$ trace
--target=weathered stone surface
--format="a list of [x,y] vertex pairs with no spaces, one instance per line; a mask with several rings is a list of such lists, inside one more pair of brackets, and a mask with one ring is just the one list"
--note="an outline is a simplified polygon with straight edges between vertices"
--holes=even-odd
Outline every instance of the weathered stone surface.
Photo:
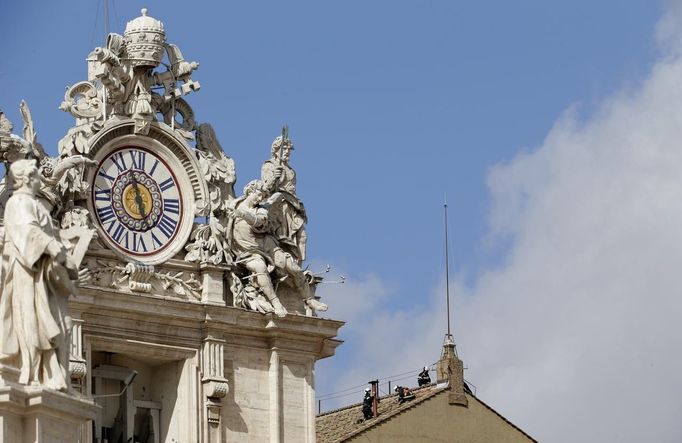
[[[41,351],[59,350],[63,380],[74,382],[73,405],[82,396],[100,407],[95,414],[63,419],[72,425],[85,417],[95,422],[79,428],[81,441],[180,441],[203,443],[229,441],[314,442],[314,361],[333,355],[340,342],[334,338],[343,323],[316,317],[326,307],[313,292],[322,277],[303,270],[306,212],[296,194],[294,169],[287,163],[293,144],[285,131],[272,145],[272,157],[264,166],[253,196],[236,197],[233,189],[236,178],[234,161],[224,152],[210,123],[198,123],[186,97],[201,87],[192,77],[199,64],[186,61],[178,47],[167,42],[165,26],[146,12],[127,24],[124,35],[110,34],[104,46],[96,48],[88,57],[88,78],[67,89],[61,108],[76,119],[58,146],[59,157],[49,157],[38,143],[27,106],[22,104],[25,130],[22,138],[12,133],[12,125],[0,112],[0,156],[13,167],[28,157],[37,159],[38,187],[44,228],[54,220],[75,264],[71,278],[81,289],[59,293],[75,318],[72,337],[68,338],[70,326],[59,330],[63,343],[42,347]],[[19,352],[9,353],[7,361],[0,365],[0,388],[12,393],[0,401],[2,427],[10,432],[25,418],[12,410],[17,381],[31,382],[22,372]],[[18,197],[0,185],[0,213]],[[62,253],[56,244],[35,254],[44,258]],[[79,233],[95,231],[94,241],[78,242]],[[245,234],[251,235],[256,249],[243,245]],[[5,211],[5,229],[13,223],[11,211]],[[5,231],[5,245],[14,241],[15,233]],[[77,441],[71,431],[62,432],[68,442]],[[45,391],[45,399],[58,393]]]
[[18,443],[48,442],[53,443],[72,443],[82,441],[82,427],[87,421],[95,418],[99,408],[92,400],[70,394],[59,392],[39,386],[26,386],[10,383],[0,387],[0,441]]

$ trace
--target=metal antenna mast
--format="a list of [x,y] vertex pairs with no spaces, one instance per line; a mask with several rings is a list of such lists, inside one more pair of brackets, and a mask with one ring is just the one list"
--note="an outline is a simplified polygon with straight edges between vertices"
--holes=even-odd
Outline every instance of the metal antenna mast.
[[109,0],[103,0],[104,6],[103,10],[104,12],[104,31],[105,35],[104,36],[106,42],[106,39],[109,34],[109,25],[108,6]]
[[448,223],[447,204],[447,200],[445,196],[444,207],[445,236],[445,262],[446,284],[446,290],[447,312],[447,335],[451,338],[450,315],[450,306],[449,283],[449,260],[448,249],[449,251],[448,242]]

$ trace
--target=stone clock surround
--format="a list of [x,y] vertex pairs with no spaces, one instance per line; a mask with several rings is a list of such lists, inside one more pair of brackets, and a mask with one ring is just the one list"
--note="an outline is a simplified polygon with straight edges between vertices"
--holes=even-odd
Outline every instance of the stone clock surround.
[[[148,135],[135,134],[135,121],[131,119],[117,119],[113,118],[94,138],[89,153],[93,161],[98,163],[113,150],[130,145],[145,148],[161,158],[170,167],[178,182],[178,186],[183,190],[183,211],[178,221],[179,227],[172,244],[159,253],[147,258],[129,256],[115,247],[111,247],[122,260],[133,260],[149,266],[165,262],[182,250],[192,230],[194,220],[205,204],[208,192],[205,181],[200,179],[200,169],[191,148],[180,138],[176,136],[169,126],[161,122],[151,122]],[[94,215],[96,213],[91,197],[86,202],[94,224],[103,240],[108,238]],[[94,179],[97,169],[91,168],[86,179],[91,186],[91,192],[94,192]]]

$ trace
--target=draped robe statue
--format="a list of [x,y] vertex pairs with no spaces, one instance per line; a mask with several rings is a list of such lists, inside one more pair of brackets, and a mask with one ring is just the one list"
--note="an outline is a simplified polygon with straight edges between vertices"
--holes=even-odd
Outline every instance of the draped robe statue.
[[4,214],[4,241],[2,261],[2,294],[0,298],[0,358],[6,359],[19,355],[21,363],[19,383],[40,385],[64,391],[70,386],[68,372],[71,322],[67,309],[68,296],[77,290],[71,279],[77,278],[78,270],[67,254],[53,227],[48,209],[35,197],[40,187],[40,180],[34,160],[18,160],[11,165],[9,174],[14,181],[14,192],[7,202]]
[[267,202],[270,207],[270,223],[273,228],[273,233],[282,248],[292,255],[299,265],[306,259],[306,248],[307,236],[305,228],[307,217],[303,203],[296,195],[296,176],[295,172],[288,162],[294,144],[288,139],[284,139],[280,136],[273,141],[271,150],[272,158],[264,162],[261,169],[261,179],[264,183],[268,196]]

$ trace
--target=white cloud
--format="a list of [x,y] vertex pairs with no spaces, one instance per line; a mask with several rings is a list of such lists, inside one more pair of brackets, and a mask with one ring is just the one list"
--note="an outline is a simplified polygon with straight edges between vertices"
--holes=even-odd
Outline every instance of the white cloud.
[[[676,351],[682,348],[682,328],[678,321],[682,308],[682,142],[682,60],[667,57],[655,66],[641,89],[614,97],[582,125],[571,112],[562,118],[537,151],[520,155],[509,164],[494,168],[488,181],[493,198],[492,215],[493,231],[511,236],[514,242],[505,266],[480,277],[474,298],[480,318],[465,327],[473,353],[468,362],[477,369],[477,380],[485,380],[484,396],[544,441],[680,441],[682,429],[669,424],[677,422],[682,404],[679,376],[682,360]],[[503,334],[495,349],[482,349],[475,328],[491,330]]]
[[[599,110],[582,123],[573,107],[559,120],[538,149],[522,153],[508,163],[494,167],[488,181],[491,197],[490,228],[492,239],[511,241],[507,258],[498,268],[481,271],[469,295],[455,283],[455,332],[461,357],[470,368],[465,375],[478,385],[480,397],[541,441],[572,442],[576,441],[663,442],[682,441],[682,355],[682,118],[682,60],[672,45],[682,45],[682,20],[674,4],[658,28],[658,36],[667,51],[638,88],[621,92],[603,103]],[[426,359],[433,360],[433,343],[442,339],[443,321],[433,321],[442,317],[442,291],[436,290],[432,296],[409,312],[392,312],[377,303],[372,337],[353,343],[352,370],[339,378],[337,387],[349,386],[382,366],[388,371],[408,370]],[[349,328],[357,328],[358,317],[349,316]],[[367,324],[367,313],[361,313],[359,325]],[[406,368],[404,354],[413,357]]]
[[[345,284],[321,287],[318,291],[330,306],[329,317],[348,321],[341,331],[341,337],[348,342],[337,349],[337,354],[331,359],[319,362],[316,369],[318,390],[318,396],[356,386],[353,390],[342,392],[343,397],[323,400],[323,411],[361,400],[364,383],[372,379],[381,378],[414,370],[423,365],[433,363],[438,357],[439,348],[433,343],[441,343],[446,315],[442,312],[434,319],[434,302],[427,296],[422,300],[415,300],[415,308],[409,311],[391,310],[390,290],[375,274],[357,277],[351,275]],[[400,380],[399,383],[412,385],[416,383],[416,376],[408,380]],[[385,392],[387,388],[382,380],[381,389]],[[441,299],[438,305],[442,309],[443,304]],[[395,386],[396,380],[395,376],[392,380]]]

